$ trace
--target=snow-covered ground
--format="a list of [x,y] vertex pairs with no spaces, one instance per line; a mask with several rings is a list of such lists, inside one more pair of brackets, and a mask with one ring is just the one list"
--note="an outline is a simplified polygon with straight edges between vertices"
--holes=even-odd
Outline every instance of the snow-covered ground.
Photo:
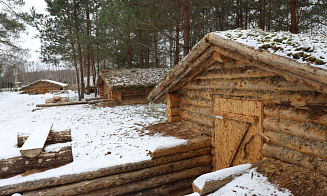
[[[44,122],[49,122],[53,123],[53,131],[60,131],[70,128],[72,132],[73,162],[61,167],[26,176],[19,175],[6,179],[0,180],[0,187],[6,185],[19,183],[27,181],[94,170],[105,167],[150,159],[147,153],[156,149],[157,147],[178,145],[187,141],[171,137],[164,137],[158,134],[152,136],[136,131],[144,126],[156,123],[166,122],[166,104],[156,104],[110,107],[103,107],[91,105],[77,105],[46,108],[32,112],[36,104],[43,104],[46,98],[52,97],[52,94],[40,95],[33,95],[19,94],[15,92],[0,92],[0,159],[20,156],[19,150],[16,146],[17,132],[30,133],[37,124]],[[277,186],[272,185],[260,174],[256,173],[252,179],[251,175],[254,170],[246,170],[242,176],[238,177],[233,181],[210,196],[227,195],[292,195],[287,190],[279,191]],[[73,92],[69,92],[69,97],[70,101],[77,101],[77,95]],[[56,145],[51,145],[45,150],[52,150],[59,147],[57,143]],[[217,174],[210,174],[208,178],[218,178]]]
[[[165,137],[158,135],[150,136],[135,130],[148,125],[167,121],[165,104],[156,104],[110,107],[102,107],[91,105],[77,105],[46,108],[32,112],[36,104],[44,104],[46,98],[52,97],[52,94],[38,95],[33,95],[21,94],[10,92],[0,92],[0,99],[0,159],[20,156],[19,150],[16,146],[17,136],[17,132],[30,133],[39,124],[43,122],[49,122],[53,123],[53,131],[62,131],[70,127],[72,133],[73,163],[43,172],[23,177],[20,175],[10,178],[0,180],[0,186],[37,179],[95,170],[100,168],[127,163],[141,161],[150,159],[147,153],[154,150],[160,146],[168,146],[177,145],[185,142],[185,140],[176,139],[172,137]],[[71,101],[76,100],[78,96],[73,92],[69,92],[69,98]],[[59,143],[46,148],[46,150],[52,150],[58,147]]]

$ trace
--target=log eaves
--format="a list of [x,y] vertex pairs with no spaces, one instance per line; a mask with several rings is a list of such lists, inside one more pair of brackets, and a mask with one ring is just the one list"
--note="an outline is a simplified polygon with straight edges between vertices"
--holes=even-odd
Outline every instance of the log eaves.
[[[153,91],[149,94],[148,99],[154,101],[158,100],[166,93],[178,90],[174,87],[180,85],[178,84],[170,85],[173,83],[181,83],[185,78],[179,77],[189,68],[191,68],[192,63],[202,56],[207,49],[212,45],[217,52],[227,57],[239,59],[247,63],[252,64],[256,67],[281,76],[291,82],[297,83],[311,88],[316,91],[327,94],[327,73],[325,70],[308,65],[303,63],[299,63],[294,60],[264,51],[258,51],[248,46],[231,40],[225,39],[214,33],[209,33],[199,42],[185,58],[181,60],[179,64],[175,68],[163,81],[159,83]],[[195,70],[198,67],[194,66],[191,70]],[[189,77],[186,73],[184,76]],[[201,62],[200,64],[197,66],[201,66]]]

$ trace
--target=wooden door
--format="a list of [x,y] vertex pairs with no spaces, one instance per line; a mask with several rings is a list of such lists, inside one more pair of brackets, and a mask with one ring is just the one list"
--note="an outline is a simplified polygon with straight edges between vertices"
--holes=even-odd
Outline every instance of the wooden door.
[[215,118],[215,165],[217,170],[246,163],[250,163],[263,159],[262,151],[263,143],[261,137],[256,133],[263,130],[261,121],[262,119],[262,105],[261,101],[232,98],[223,98],[216,95],[214,104]]

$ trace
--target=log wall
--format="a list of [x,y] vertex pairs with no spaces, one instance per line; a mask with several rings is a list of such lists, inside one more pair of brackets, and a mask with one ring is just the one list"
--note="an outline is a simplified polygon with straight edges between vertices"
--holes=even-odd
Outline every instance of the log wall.
[[183,195],[192,193],[192,181],[197,177],[212,170],[211,163],[211,150],[209,137],[201,137],[189,141],[188,143],[170,148],[161,148],[149,153],[152,159],[140,162],[121,165],[104,168],[94,171],[90,171],[82,173],[24,182],[24,183],[9,185],[0,187],[0,195],[7,195],[15,193],[22,193],[26,196],[33,195],[121,195],[158,195],[155,193],[164,193],[164,195]]
[[38,82],[34,84],[33,84],[25,89],[25,93],[30,94],[44,94],[48,92],[50,90],[62,90],[63,88],[55,84],[50,83],[46,82]]
[[[199,130],[204,134],[214,136],[214,114],[213,110],[214,100],[214,95],[227,96],[233,96],[241,98],[250,99],[254,98],[261,101],[264,105],[263,124],[264,134],[269,140],[269,144],[265,145],[263,150],[264,156],[276,158],[289,163],[300,165],[307,168],[317,170],[321,172],[323,170],[327,171],[326,165],[327,159],[327,111],[327,95],[314,91],[310,88],[305,86],[287,81],[283,76],[268,72],[244,62],[229,59],[228,61],[216,62],[209,66],[191,81],[185,84],[178,92],[180,96],[180,115],[182,124]],[[309,163],[299,163],[298,159],[305,160]],[[310,160],[314,162],[310,165]],[[212,142],[213,148],[215,142]]]
[[180,97],[178,93],[168,93],[167,95],[166,93],[167,108],[168,118],[168,122],[177,122],[181,120],[180,111]]

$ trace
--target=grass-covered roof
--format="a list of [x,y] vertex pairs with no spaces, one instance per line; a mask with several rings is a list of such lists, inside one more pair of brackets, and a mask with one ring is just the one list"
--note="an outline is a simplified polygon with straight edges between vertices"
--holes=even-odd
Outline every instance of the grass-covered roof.
[[159,83],[167,74],[170,70],[170,68],[149,68],[145,69],[139,68],[134,68],[132,69],[123,69],[107,70],[101,71],[100,75],[109,88],[114,89],[134,89],[148,87],[153,87]]

